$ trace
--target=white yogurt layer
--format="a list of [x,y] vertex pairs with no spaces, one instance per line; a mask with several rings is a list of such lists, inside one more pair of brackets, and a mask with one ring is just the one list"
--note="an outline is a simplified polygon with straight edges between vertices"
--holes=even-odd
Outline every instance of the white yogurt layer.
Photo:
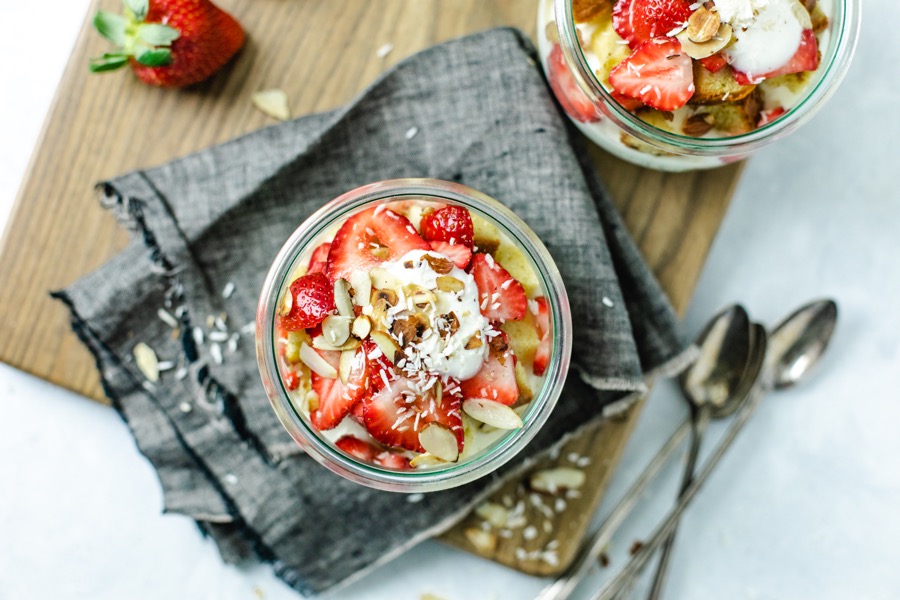
[[[481,313],[478,301],[478,290],[473,276],[454,266],[450,272],[443,275],[455,278],[463,283],[464,289],[458,292],[447,292],[437,289],[437,278],[442,275],[434,271],[422,257],[427,254],[437,257],[446,258],[435,252],[415,250],[409,252],[399,259],[382,263],[381,268],[397,279],[401,286],[414,285],[433,292],[436,299],[434,304],[426,307],[425,314],[434,322],[442,315],[455,314],[459,325],[458,330],[450,335],[440,335],[435,325],[426,331],[421,342],[408,345],[405,352],[407,362],[403,366],[404,370],[422,370],[463,380],[473,377],[480,369],[487,355],[488,341],[492,333],[490,323]],[[388,319],[393,320],[409,315],[414,309],[412,298],[404,298],[402,289],[398,289],[399,304],[388,311]],[[478,336],[482,343],[480,347],[469,349],[465,347],[473,336]],[[406,263],[412,263],[412,268],[407,268]],[[389,331],[391,323],[385,323]]]
[[722,21],[731,23],[735,42],[724,51],[727,58],[733,68],[746,74],[751,78],[773,71],[787,64],[799,48],[804,24],[801,19],[806,10],[794,0],[716,0],[716,6]]

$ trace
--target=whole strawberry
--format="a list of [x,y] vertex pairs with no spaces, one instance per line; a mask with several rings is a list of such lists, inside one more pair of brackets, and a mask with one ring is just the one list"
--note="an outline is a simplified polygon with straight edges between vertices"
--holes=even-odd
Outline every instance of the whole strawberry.
[[94,19],[94,26],[102,36],[117,46],[117,50],[91,60],[91,72],[106,72],[130,65],[139,79],[147,84],[165,87],[184,87],[207,79],[226,64],[243,45],[245,37],[243,29],[233,17],[207,0],[125,0],[125,15],[120,15],[103,11],[98,12]]

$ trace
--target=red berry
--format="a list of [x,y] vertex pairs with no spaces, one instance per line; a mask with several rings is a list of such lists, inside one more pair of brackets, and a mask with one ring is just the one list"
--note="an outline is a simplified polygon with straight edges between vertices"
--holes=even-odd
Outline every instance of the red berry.
[[692,14],[691,4],[690,0],[619,0],[613,10],[613,26],[616,32],[634,49],[653,38],[667,36],[669,32],[681,26]]
[[284,383],[288,390],[292,391],[296,390],[299,386],[299,377],[295,371],[292,370],[287,372],[284,376]]
[[609,80],[615,91],[628,97],[639,99],[649,107],[662,111],[671,111],[684,106],[694,93],[692,61],[682,50],[680,42],[674,38],[656,38],[642,44],[627,58],[610,72]]
[[[326,378],[311,372],[311,387],[318,397],[318,407],[310,412],[310,419],[313,425],[320,430],[326,430],[336,427],[350,412],[355,405],[364,396],[367,372],[367,365],[362,349],[358,349],[345,384],[339,379]],[[340,352],[316,351],[337,369],[340,361]]]
[[727,61],[724,55],[720,52],[698,60],[710,73],[716,73],[727,65]]
[[772,109],[765,111],[761,113],[757,127],[762,127],[776,120],[786,113],[786,111],[783,107],[779,106]]
[[448,206],[431,212],[422,217],[420,229],[424,239],[430,241],[439,241],[462,245],[471,249],[474,245],[474,226],[469,210],[459,206]]
[[560,44],[554,44],[548,58],[548,79],[552,90],[563,109],[571,118],[584,123],[600,121],[600,114],[597,107],[579,86],[575,80],[566,62]]
[[543,375],[549,363],[551,346],[550,333],[550,322],[549,307],[545,297],[540,297],[536,299],[538,310],[536,317],[536,322],[539,339],[539,344],[535,354],[533,365],[533,371],[535,375]]
[[446,427],[456,435],[459,451],[463,449],[464,435],[460,413],[461,399],[458,385],[454,382],[444,386],[439,403],[432,387],[423,394],[416,391],[410,380],[403,378],[394,378],[389,385],[364,400],[364,416],[366,429],[374,438],[389,446],[399,447],[418,452],[424,451],[418,439],[419,433],[429,424],[436,423]]
[[522,285],[515,279],[489,255],[483,254],[475,254],[471,262],[471,273],[478,289],[478,299],[482,314],[491,321],[521,320],[526,315],[527,307],[527,296]]
[[326,268],[328,256],[331,246],[330,242],[326,242],[321,244],[315,249],[310,257],[307,274],[315,273],[319,272],[324,273]]
[[510,406],[518,400],[519,392],[515,372],[516,357],[508,344],[508,336],[501,331],[498,336],[491,340],[488,358],[475,376],[459,383],[464,399],[476,398],[492,400]]
[[91,70],[95,72],[111,70],[130,64],[137,77],[147,84],[164,87],[184,87],[207,79],[225,65],[244,44],[245,34],[239,23],[231,16],[208,0],[151,0],[145,16],[130,13],[123,19],[110,20],[107,13],[99,12],[94,24],[105,38],[123,45],[119,49],[91,62]]
[[292,297],[291,309],[288,315],[280,317],[282,326],[288,330],[296,330],[314,327],[323,321],[335,308],[333,289],[333,285],[323,273],[313,273],[302,276],[291,283],[289,291]]
[[411,250],[431,250],[430,245],[420,237],[408,219],[382,205],[365,210],[348,218],[338,231],[332,241],[328,257],[327,274],[334,280],[341,278],[348,279],[355,270],[369,270],[387,260],[397,260]]
[[459,244],[452,244],[442,241],[432,241],[430,244],[433,250],[441,254],[453,262],[455,266],[461,269],[466,269],[470,262],[473,254],[471,249],[467,246]]

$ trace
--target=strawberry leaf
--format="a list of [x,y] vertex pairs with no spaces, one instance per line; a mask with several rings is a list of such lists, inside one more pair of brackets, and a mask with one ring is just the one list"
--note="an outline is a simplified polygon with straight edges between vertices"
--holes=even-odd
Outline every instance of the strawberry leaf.
[[136,56],[137,62],[144,66],[153,67],[165,66],[171,63],[172,56],[170,50],[163,48],[144,51]]
[[146,16],[149,9],[149,0],[124,0],[126,8],[133,14],[135,19],[142,22]]
[[172,42],[180,37],[179,31],[168,25],[156,23],[143,23],[137,29],[137,34],[140,40],[152,46],[170,46]]
[[98,11],[93,20],[93,25],[103,38],[120,47],[124,45],[126,40],[126,31],[128,24],[128,20],[124,16],[104,11]]
[[89,68],[92,73],[97,73],[115,70],[124,66],[128,63],[129,57],[123,54],[104,54],[102,57],[93,59],[92,60]]

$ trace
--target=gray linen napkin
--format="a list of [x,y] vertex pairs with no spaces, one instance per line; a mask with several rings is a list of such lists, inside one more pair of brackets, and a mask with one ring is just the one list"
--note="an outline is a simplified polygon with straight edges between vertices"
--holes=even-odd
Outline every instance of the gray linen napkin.
[[[167,510],[189,515],[216,540],[226,561],[254,557],[273,562],[279,576],[306,595],[349,581],[451,525],[509,474],[568,434],[601,417],[606,406],[644,388],[648,372],[672,373],[688,356],[669,304],[634,247],[599,182],[580,162],[579,142],[548,91],[529,41],[515,30],[497,29],[433,47],[395,66],[347,107],[270,127],[156,168],[134,172],[101,184],[102,200],[134,234],[132,244],[106,265],[54,295],[70,308],[74,330],[95,356],[106,393],[132,429],[139,447],[159,472]],[[334,475],[301,452],[277,421],[259,382],[251,330],[262,279],[282,242],[313,210],[345,191],[373,181],[400,177],[431,177],[465,183],[507,204],[533,228],[550,250],[566,282],[575,325],[573,364],[581,377],[571,375],[551,419],[522,455],[497,473],[469,485],[421,497],[368,490]],[[155,383],[146,382],[131,356],[136,343],[144,342],[173,366]]]

